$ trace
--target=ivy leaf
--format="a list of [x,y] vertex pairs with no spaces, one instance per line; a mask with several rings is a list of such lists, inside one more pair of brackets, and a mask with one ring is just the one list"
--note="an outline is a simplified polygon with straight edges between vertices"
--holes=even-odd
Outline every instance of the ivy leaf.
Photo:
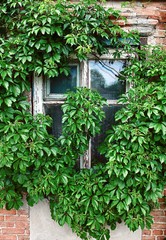
[[55,157],[57,155],[57,151],[58,152],[56,147],[52,147],[51,150],[52,153]]
[[9,86],[9,82],[7,81],[3,81],[3,85],[8,91]]
[[16,86],[12,86],[12,90],[15,97],[17,97],[21,92],[20,88]]
[[9,107],[11,107],[13,102],[13,99],[7,98],[5,99],[4,100],[5,104]]
[[68,179],[65,175],[62,175],[61,179],[62,177],[62,181],[66,186],[68,183]]

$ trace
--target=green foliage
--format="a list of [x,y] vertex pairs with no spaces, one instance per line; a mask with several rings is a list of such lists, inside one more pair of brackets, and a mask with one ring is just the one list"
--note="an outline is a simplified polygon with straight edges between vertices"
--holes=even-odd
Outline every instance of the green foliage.
[[[21,205],[20,198],[23,191],[27,192],[27,198],[29,205],[32,205],[45,197],[54,194],[59,190],[64,189],[64,185],[68,184],[68,180],[73,174],[73,168],[79,156],[83,154],[88,148],[89,138],[99,132],[99,124],[102,120],[104,116],[102,107],[105,102],[97,92],[93,92],[89,89],[83,89],[79,89],[74,93],[69,94],[63,107],[64,114],[63,119],[64,124],[63,131],[63,135],[58,139],[56,139],[47,133],[47,127],[51,125],[51,120],[48,116],[38,115],[34,117],[28,112],[17,110],[13,111],[13,117],[10,122],[8,118],[6,122],[1,123],[0,128],[1,135],[0,144],[0,154],[1,160],[0,164],[1,188],[5,190],[0,192],[1,203],[1,207],[6,204],[7,209],[17,208]],[[84,118],[84,121],[80,122],[80,118]],[[75,110],[74,117],[72,118],[73,114],[73,110]],[[91,111],[91,117],[87,113]],[[66,116],[70,116],[67,120]],[[15,201],[12,200],[16,197]]]
[[104,116],[104,112],[99,108],[105,104],[105,100],[101,98],[101,96],[96,92],[92,92],[86,88],[81,89],[77,89],[77,93],[71,92],[67,97],[65,103],[62,107],[64,115],[63,116],[62,123],[64,124],[62,134],[60,141],[65,145],[69,145],[70,148],[77,152],[78,150],[82,155],[88,147],[90,138],[94,136],[100,132],[100,124]]
[[8,54],[11,59],[13,58],[21,64],[25,65],[29,72],[35,71],[38,75],[42,73],[49,76],[57,76],[59,73],[66,72],[66,65],[68,65],[69,59],[74,55],[80,60],[87,59],[88,54],[100,55],[108,51],[107,44],[116,49],[118,54],[121,47],[123,51],[128,50],[129,46],[120,40],[125,39],[134,39],[131,41],[138,42],[138,37],[130,33],[127,33],[118,26],[114,24],[112,19],[120,19],[120,12],[111,8],[107,10],[100,4],[95,1],[82,1],[73,4],[69,1],[57,1],[56,3],[49,1],[33,1],[29,0],[23,1],[6,0],[1,6],[2,10],[0,14],[1,24],[4,29],[4,38],[8,38],[8,44],[5,40],[5,47],[8,45],[8,51],[2,49],[4,53]]
[[[109,231],[104,226],[109,219],[112,225],[114,225],[118,217],[114,215],[115,214],[110,215],[108,205],[110,201],[110,194],[107,182],[108,178],[108,175],[104,168],[100,166],[88,170],[88,169],[82,170],[71,177],[65,190],[59,191],[59,198],[52,197],[50,203],[51,210],[53,219],[55,219],[60,225],[64,225],[66,223],[83,239],[89,239],[88,236],[92,236],[96,239],[104,239],[105,235],[109,240]],[[64,206],[62,209],[62,205]]]
[[[134,86],[118,101],[126,105],[124,108],[117,112],[116,119],[119,124],[109,132],[105,142],[101,149],[102,153],[106,155],[108,162],[106,167],[109,175],[115,181],[123,181],[125,185],[121,193],[120,199],[124,202],[119,207],[119,212],[123,213],[122,218],[124,220],[131,230],[137,229],[139,224],[141,228],[150,227],[151,219],[150,212],[157,203],[158,202],[158,198],[162,196],[162,191],[164,187],[166,178],[165,172],[166,154],[165,146],[166,138],[166,83],[166,52],[157,47],[152,49],[147,48],[137,51],[139,58],[139,60],[135,58],[131,59],[131,65],[125,68],[123,73],[130,83],[131,82]],[[122,205],[126,203],[127,209],[127,213],[123,212],[126,208]],[[128,193],[123,200],[123,193]],[[119,188],[117,183],[117,188]]]
[[[25,192],[30,206],[46,197],[50,200],[51,216],[61,225],[68,224],[77,235],[84,239],[94,238],[98,240],[109,239],[109,232],[106,226],[116,229],[116,223],[123,220],[131,230],[135,230],[139,227],[150,227],[152,220],[150,213],[162,191],[165,181],[164,177],[166,125],[165,117],[166,109],[166,61],[166,53],[159,48],[147,49],[133,49],[130,43],[138,44],[138,36],[133,33],[127,33],[114,23],[115,19],[120,19],[120,12],[111,8],[107,10],[95,0],[79,1],[79,3],[72,3],[68,1],[41,1],[27,0],[23,1],[13,0],[2,0],[0,4],[0,29],[2,34],[0,40],[0,195],[0,207],[13,208],[18,209],[22,204],[22,197]],[[108,160],[106,165],[98,165],[90,169],[78,170],[76,162],[88,148],[89,140],[100,131],[100,124],[104,117],[102,108],[105,102],[98,93],[85,88],[78,89],[74,92],[68,92],[63,108],[63,125],[62,136],[57,139],[47,133],[47,129],[53,121],[47,116],[40,115],[32,116],[24,93],[30,90],[30,82],[34,72],[38,75],[57,76],[61,73],[68,74],[68,64],[73,57],[79,61],[88,59],[89,54],[96,57],[108,52],[110,47],[115,48],[115,57],[120,56],[123,52],[131,53],[130,64],[121,74],[122,78],[135,86],[119,100],[126,106],[116,114],[116,119],[119,124],[110,131],[101,150]]]

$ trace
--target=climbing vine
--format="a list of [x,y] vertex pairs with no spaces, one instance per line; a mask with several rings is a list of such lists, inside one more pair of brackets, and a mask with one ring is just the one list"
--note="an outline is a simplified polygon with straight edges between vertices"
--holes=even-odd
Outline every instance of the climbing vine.
[[[17,209],[23,204],[22,197],[26,193],[28,204],[31,206],[44,198],[49,198],[52,217],[61,225],[68,224],[83,240],[92,237],[96,239],[109,239],[110,235],[107,225],[112,229],[116,229],[116,223],[123,220],[130,229],[134,231],[139,228],[150,227],[152,220],[150,212],[157,203],[157,199],[161,196],[165,181],[164,165],[166,161],[165,155],[166,125],[165,117],[166,111],[166,52],[160,48],[149,48],[139,49],[131,45],[138,45],[139,41],[138,35],[133,32],[126,32],[118,26],[117,21],[121,19],[120,12],[111,8],[106,10],[102,4],[94,0],[80,1],[76,3],[65,1],[3,0],[0,4],[0,21],[1,25],[0,54],[0,207],[13,208]],[[63,73],[67,75],[69,70],[68,64],[73,57],[80,61],[88,59],[89,54],[98,58],[103,54],[108,52],[110,47],[114,49],[114,57],[120,57],[123,52],[130,57],[130,63],[118,77],[133,84],[132,88],[119,100],[125,107],[116,114],[117,125],[109,131],[105,141],[100,148],[100,152],[107,158],[107,165],[98,164],[90,169],[79,170],[76,165],[76,161],[87,150],[90,138],[100,132],[100,124],[104,117],[103,106],[107,102],[97,93],[85,88],[79,88],[74,92],[68,93],[63,108],[63,121],[62,135],[57,139],[48,133],[47,129],[51,125],[52,121],[51,117],[40,114],[32,116],[27,99],[24,93],[30,91],[33,74],[42,75],[53,77]]]

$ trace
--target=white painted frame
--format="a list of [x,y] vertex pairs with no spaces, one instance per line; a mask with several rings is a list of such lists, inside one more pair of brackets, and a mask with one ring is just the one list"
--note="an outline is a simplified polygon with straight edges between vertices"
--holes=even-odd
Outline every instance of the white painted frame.
[[38,76],[35,74],[34,73],[33,86],[33,95],[32,93],[33,101],[32,99],[33,108],[32,106],[33,111],[33,115],[35,115],[39,113],[44,113],[43,98],[43,79],[42,75]]

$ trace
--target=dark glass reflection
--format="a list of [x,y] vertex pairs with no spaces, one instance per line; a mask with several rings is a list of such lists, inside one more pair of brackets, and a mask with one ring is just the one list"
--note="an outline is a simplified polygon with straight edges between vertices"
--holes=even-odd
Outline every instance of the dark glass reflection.
[[46,103],[45,107],[45,111],[46,115],[48,115],[53,119],[53,123],[51,128],[49,129],[49,133],[53,135],[57,138],[61,136],[62,130],[62,117],[63,113],[61,108],[62,104],[54,105],[49,105],[49,104],[47,105]]
[[123,60],[116,60],[112,62],[108,60],[96,61],[93,60],[89,62],[90,69],[91,83],[91,88],[98,91],[104,98],[112,100],[115,100],[119,98],[121,94],[125,93],[125,83],[120,81],[118,81],[118,73],[123,69],[125,65],[125,61]]
[[65,76],[65,74],[61,74],[57,77],[50,78],[50,94],[62,94],[66,93],[66,91],[70,90],[74,90],[77,86],[77,66],[76,65],[70,66],[69,76]]
[[97,137],[92,138],[91,143],[91,151],[92,165],[93,165],[100,162],[103,163],[107,162],[106,161],[106,159],[98,152],[98,148],[104,140],[106,136],[106,131],[107,131],[112,128],[110,127],[115,124],[115,113],[122,108],[122,105],[111,105],[109,106],[104,107],[105,117],[105,118],[102,123],[101,132],[101,133],[96,136]]

